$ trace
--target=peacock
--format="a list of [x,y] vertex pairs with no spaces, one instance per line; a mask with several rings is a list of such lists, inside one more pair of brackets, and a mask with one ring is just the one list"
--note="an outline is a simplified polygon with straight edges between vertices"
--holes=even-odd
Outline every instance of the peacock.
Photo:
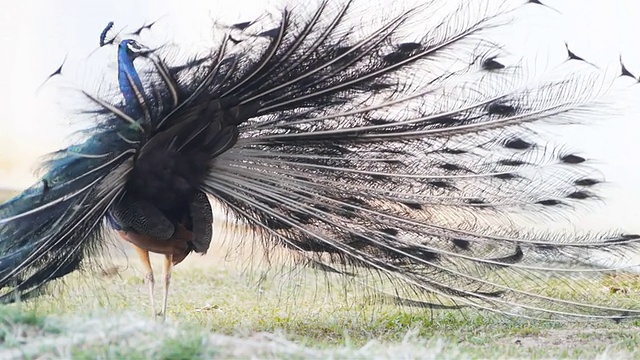
[[[567,67],[577,69],[552,80],[528,79],[521,64],[504,61],[504,48],[486,36],[486,30],[509,26],[502,19],[517,8],[546,6],[533,0],[512,5],[484,0],[464,1],[439,20],[429,16],[448,2],[435,0],[389,15],[372,25],[354,0],[324,0],[310,9],[286,7],[275,21],[269,17],[214,28],[215,46],[184,60],[165,47],[147,47],[138,37],[149,25],[124,38],[110,22],[100,36],[100,47],[111,49],[117,64],[117,91],[81,92],[86,104],[79,116],[91,122],[80,140],[48,156],[39,181],[0,207],[0,303],[31,299],[43,294],[51,283],[79,269],[104,249],[106,234],[114,231],[133,246],[144,267],[154,313],[154,277],[148,253],[164,254],[162,315],[166,314],[172,268],[192,253],[206,254],[214,237],[211,200],[220,205],[228,217],[242,222],[269,247],[279,246],[294,252],[299,263],[342,277],[387,279],[392,288],[369,282],[382,298],[400,305],[436,309],[469,308],[518,316],[622,319],[640,315],[639,308],[593,297],[594,284],[580,279],[614,269],[591,262],[593,255],[605,254],[614,259],[637,251],[640,236],[621,232],[575,233],[545,229],[548,220],[573,214],[575,208],[598,199],[598,185],[605,180],[594,174],[585,157],[555,145],[531,127],[538,123],[561,124],[577,120],[607,88],[603,74],[567,48]],[[568,300],[550,290],[554,283],[570,284],[578,296]],[[634,77],[623,65],[622,77]]]

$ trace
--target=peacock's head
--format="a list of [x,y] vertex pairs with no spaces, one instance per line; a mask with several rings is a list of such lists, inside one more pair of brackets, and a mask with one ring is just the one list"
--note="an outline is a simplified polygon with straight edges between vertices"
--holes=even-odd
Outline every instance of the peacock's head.
[[149,53],[151,49],[149,49],[135,40],[131,39],[122,39],[119,35],[119,33],[113,31],[114,22],[109,22],[102,32],[100,36],[100,45],[101,47],[119,42],[119,51],[121,55],[124,55],[131,60]]
[[149,50],[141,44],[135,40],[131,39],[126,39],[121,41],[119,45],[119,49],[126,52],[127,56],[133,59],[139,56],[146,54]]

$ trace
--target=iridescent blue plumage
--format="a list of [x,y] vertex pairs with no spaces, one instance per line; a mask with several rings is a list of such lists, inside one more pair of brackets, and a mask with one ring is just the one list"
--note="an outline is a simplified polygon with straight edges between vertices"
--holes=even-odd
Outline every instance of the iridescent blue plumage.
[[134,65],[134,60],[139,54],[142,48],[135,40],[127,39],[121,41],[118,47],[118,81],[121,92],[124,97],[127,113],[135,119],[142,120],[142,108],[147,102],[144,88]]

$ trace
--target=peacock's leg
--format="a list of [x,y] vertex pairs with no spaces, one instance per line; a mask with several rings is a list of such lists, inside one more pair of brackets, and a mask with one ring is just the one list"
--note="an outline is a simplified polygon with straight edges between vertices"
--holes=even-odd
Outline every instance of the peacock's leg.
[[173,255],[166,255],[164,264],[163,269],[164,284],[163,289],[163,299],[162,316],[163,322],[166,318],[166,312],[168,300],[169,286],[170,285],[171,273],[173,265]]
[[145,280],[148,285],[150,304],[152,312],[152,316],[155,318],[157,315],[155,308],[154,295],[154,279],[153,270],[150,263],[149,252],[133,244],[133,246],[140,259],[142,264],[145,271]]

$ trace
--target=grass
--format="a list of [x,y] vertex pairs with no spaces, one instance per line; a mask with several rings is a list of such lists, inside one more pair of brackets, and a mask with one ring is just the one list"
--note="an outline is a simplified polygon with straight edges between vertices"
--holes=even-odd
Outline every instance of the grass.
[[[340,285],[326,292],[326,279],[314,277],[308,270],[292,276],[281,270],[266,274],[263,267],[247,267],[244,259],[222,257],[224,248],[218,247],[205,257],[195,256],[175,269],[172,281],[167,323],[162,324],[151,319],[146,288],[134,256],[128,260],[120,253],[92,268],[71,276],[53,288],[50,294],[37,300],[1,308],[0,359],[8,358],[141,359],[278,358],[291,359],[314,358],[437,358],[630,358],[638,355],[640,334],[637,322],[616,323],[611,322],[577,323],[537,322],[472,311],[442,311],[430,312],[388,305],[373,305],[355,294],[340,292]],[[628,282],[634,289],[638,282],[633,276]],[[160,268],[160,258],[156,258],[155,268]],[[155,298],[160,299],[160,285]]]
[[[72,358],[77,359],[186,359],[239,358],[315,359],[336,358],[362,359],[377,358],[399,359],[521,358],[635,358],[640,354],[640,322],[591,322],[538,322],[473,311],[425,311],[389,305],[371,304],[357,291],[351,292],[335,279],[314,276],[311,271],[287,272],[288,268],[260,266],[267,260],[258,252],[252,252],[249,245],[239,251],[249,256],[224,257],[230,250],[228,245],[217,244],[206,257],[192,256],[176,268],[173,274],[167,322],[153,321],[148,303],[147,286],[143,283],[137,259],[124,251],[113,251],[111,255],[82,272],[73,274],[55,285],[47,295],[33,301],[0,307],[0,359]],[[640,278],[620,275],[618,279],[601,279],[602,289],[611,289],[616,295],[604,291],[593,296],[619,296],[628,301],[637,303],[640,299],[632,289],[640,289]],[[550,284],[555,292],[571,292],[560,284]],[[155,257],[154,268],[160,269],[160,257]],[[159,303],[161,286],[156,287],[156,298]],[[333,284],[331,291],[327,291],[327,283]],[[621,279],[625,288],[617,287]],[[277,256],[271,263],[278,264]]]

